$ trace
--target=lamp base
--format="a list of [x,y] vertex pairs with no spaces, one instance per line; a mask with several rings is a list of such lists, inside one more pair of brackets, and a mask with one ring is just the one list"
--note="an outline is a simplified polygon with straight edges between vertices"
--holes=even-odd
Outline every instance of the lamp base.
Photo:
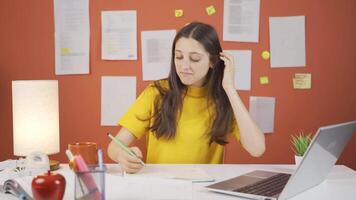
[[51,171],[54,171],[59,169],[60,163],[59,161],[55,160],[49,160],[50,168]]

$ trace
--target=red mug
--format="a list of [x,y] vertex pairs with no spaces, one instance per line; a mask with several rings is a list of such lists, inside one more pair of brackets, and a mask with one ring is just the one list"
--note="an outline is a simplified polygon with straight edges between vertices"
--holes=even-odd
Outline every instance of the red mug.
[[78,142],[76,143],[68,144],[68,148],[72,153],[74,155],[80,154],[81,155],[88,166],[94,166],[98,164],[97,149],[97,144],[93,142]]

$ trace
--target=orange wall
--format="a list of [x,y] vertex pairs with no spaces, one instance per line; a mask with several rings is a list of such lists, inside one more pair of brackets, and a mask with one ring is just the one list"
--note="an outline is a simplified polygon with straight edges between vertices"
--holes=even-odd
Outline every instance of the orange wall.
[[[96,141],[100,147],[105,148],[109,142],[105,132],[118,132],[118,127],[100,127],[100,77],[106,75],[137,76],[137,91],[141,92],[148,82],[142,81],[141,66],[141,51],[140,32],[144,30],[171,29],[178,29],[189,21],[198,20],[214,25],[222,37],[223,0],[172,0],[168,1],[156,0],[90,0],[91,41],[90,46],[90,74],[58,76],[54,75],[54,33],[53,0],[0,0],[0,7],[0,155],[0,160],[13,158],[12,133],[11,80],[26,79],[59,79],[61,152],[53,157],[63,162],[67,162],[64,153],[68,143],[80,141]],[[356,59],[353,58],[356,45],[356,28],[354,20],[356,16],[356,0],[261,0],[260,33],[260,42],[256,43],[222,42],[223,49],[251,49],[253,53],[252,70],[252,90],[238,92],[247,106],[249,96],[276,96],[275,133],[267,135],[267,150],[262,158],[250,158],[234,140],[228,145],[225,160],[228,163],[293,163],[293,156],[289,140],[290,135],[300,130],[309,131],[316,131],[319,126],[356,119]],[[292,16],[294,15],[306,15],[306,42],[307,64],[306,68],[270,69],[269,62],[261,59],[260,52],[269,48],[268,16]],[[138,48],[138,61],[105,61],[100,59],[100,45],[101,37],[100,12],[104,10],[133,10],[137,10]],[[312,90],[292,90],[292,78],[296,72],[305,72],[312,73]],[[356,134],[338,162],[356,169],[356,160],[353,155],[356,151]],[[205,12],[205,6],[214,5],[217,11],[215,15],[208,17]],[[270,84],[262,86],[258,82],[259,75],[269,75]],[[175,19],[173,12],[176,7],[184,10],[184,17]],[[145,141],[139,141],[138,145],[144,148]]]

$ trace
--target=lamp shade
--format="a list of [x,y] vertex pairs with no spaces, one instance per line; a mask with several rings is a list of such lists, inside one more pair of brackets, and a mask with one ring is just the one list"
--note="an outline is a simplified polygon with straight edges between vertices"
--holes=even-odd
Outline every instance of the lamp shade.
[[13,122],[13,132],[14,154],[18,156],[25,156],[34,151],[40,151],[47,154],[53,154],[58,153],[60,149],[59,140],[59,123],[58,88],[58,80],[20,80],[18,81],[12,81],[12,100]]

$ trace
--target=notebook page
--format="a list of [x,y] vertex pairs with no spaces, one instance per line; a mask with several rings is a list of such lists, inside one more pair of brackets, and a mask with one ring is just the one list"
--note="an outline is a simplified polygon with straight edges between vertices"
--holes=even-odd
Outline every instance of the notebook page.
[[192,182],[190,181],[160,178],[150,177],[128,176],[115,175],[111,174],[106,174],[106,182],[105,180],[106,188],[106,198],[109,199],[167,199],[192,199]]
[[[216,180],[204,170],[202,168],[195,166],[186,166],[182,165],[182,166],[172,168],[168,168],[163,166],[147,166],[137,173],[133,174],[127,174],[127,176],[138,177],[151,177],[160,178],[175,179],[188,180],[194,182],[208,182]],[[113,173],[120,174],[121,170],[119,166],[110,166],[108,169],[108,173]]]

